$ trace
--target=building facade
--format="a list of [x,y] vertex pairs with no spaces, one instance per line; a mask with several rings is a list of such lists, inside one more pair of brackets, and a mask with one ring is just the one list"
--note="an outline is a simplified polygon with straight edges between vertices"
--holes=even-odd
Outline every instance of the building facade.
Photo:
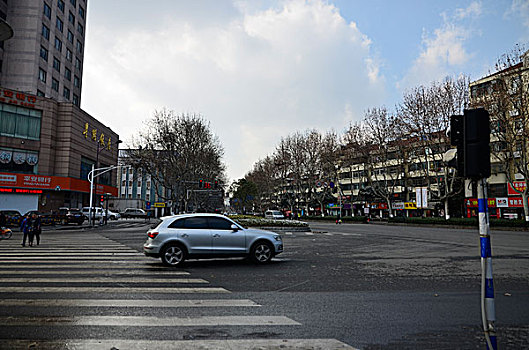
[[[56,210],[60,207],[71,207],[78,208],[89,205],[90,185],[88,181],[88,174],[93,167],[109,167],[117,164],[117,143],[119,136],[109,128],[73,104],[54,100],[8,89],[0,88],[0,208],[20,210],[22,214],[29,210],[49,211]],[[117,196],[116,177],[116,169],[98,177],[95,193]]]
[[52,98],[60,102],[70,102],[79,107],[81,103],[81,96],[86,20],[87,0],[1,0],[0,5],[0,18],[6,20],[13,29],[15,37],[0,44],[0,86],[9,89],[39,96]]

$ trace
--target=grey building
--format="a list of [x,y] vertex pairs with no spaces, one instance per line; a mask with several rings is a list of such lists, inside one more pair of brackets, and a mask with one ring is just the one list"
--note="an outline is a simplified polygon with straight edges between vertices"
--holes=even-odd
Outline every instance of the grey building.
[[70,102],[79,107],[81,102],[81,95],[85,37],[87,0],[0,0],[0,18],[8,22],[14,32],[14,37],[0,44],[0,86],[6,88],[39,96],[51,98],[59,102]]

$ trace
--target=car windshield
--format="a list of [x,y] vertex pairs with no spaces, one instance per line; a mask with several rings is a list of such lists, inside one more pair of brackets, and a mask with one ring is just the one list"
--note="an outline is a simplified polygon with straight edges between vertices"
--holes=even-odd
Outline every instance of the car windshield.
[[4,214],[7,215],[13,216],[16,215],[21,215],[16,211],[4,211]]

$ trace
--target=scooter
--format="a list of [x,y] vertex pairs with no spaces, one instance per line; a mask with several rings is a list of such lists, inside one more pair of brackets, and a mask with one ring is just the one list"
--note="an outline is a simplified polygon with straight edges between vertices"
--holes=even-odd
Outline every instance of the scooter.
[[4,227],[0,228],[0,240],[9,239],[12,237],[12,230],[8,228]]

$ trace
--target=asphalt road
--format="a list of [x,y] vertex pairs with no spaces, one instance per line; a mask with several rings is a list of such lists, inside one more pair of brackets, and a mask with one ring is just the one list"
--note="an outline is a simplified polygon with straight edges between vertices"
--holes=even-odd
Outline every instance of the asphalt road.
[[[15,293],[0,288],[0,297],[4,300],[27,300],[22,305],[0,304],[0,321],[8,322],[0,334],[0,349],[4,338],[12,348],[12,339],[27,339],[28,333],[42,349],[46,340],[69,339],[129,340],[186,341],[184,347],[209,341],[240,341],[233,348],[241,347],[241,341],[250,340],[257,348],[338,348],[344,343],[356,348],[373,349],[483,349],[484,343],[480,328],[479,290],[480,276],[479,238],[476,230],[355,224],[343,225],[313,223],[311,233],[284,233],[285,252],[267,266],[259,266],[242,259],[189,261],[180,269],[164,269],[158,260],[139,255],[147,227],[140,222],[120,221],[102,229],[84,231],[44,232],[42,249],[49,264],[60,264],[52,261],[63,237],[69,241],[65,249],[78,252],[94,248],[90,259],[101,259],[101,266],[129,265],[130,270],[141,272],[141,279],[131,286],[131,281],[120,283],[115,272],[102,275],[114,279],[113,283],[95,280],[76,283],[50,280],[22,281],[5,279],[17,276],[11,259],[32,257],[10,241],[0,241],[0,253],[10,258],[0,260],[1,286],[14,288]],[[529,233],[492,231],[498,336],[499,344],[502,349],[529,348]],[[164,292],[150,293],[148,288],[163,287],[174,278],[172,274],[186,272],[191,286],[227,291],[208,294],[208,299],[220,300],[220,304],[208,308],[190,307],[156,307],[157,303],[175,298]],[[242,323],[259,321],[259,325],[243,324],[232,326],[223,324],[192,326],[172,325],[175,316],[187,319],[206,317],[237,317]],[[43,278],[37,263],[45,263],[45,258],[38,255],[38,262],[24,260],[20,263],[31,270],[23,277]],[[138,317],[136,323],[148,322],[141,317],[164,318],[168,325],[126,323],[132,316]],[[78,268],[56,267],[50,277],[63,278],[65,273],[78,273]],[[117,302],[147,300],[154,303],[153,307],[121,306]],[[95,242],[107,243],[114,254],[111,261],[102,256],[105,246],[92,246]],[[104,298],[112,305],[79,305],[81,299],[100,300]],[[204,300],[204,294],[187,293],[178,296],[179,300]],[[59,299],[58,305],[35,305],[39,299]],[[230,307],[235,299],[252,305]],[[115,290],[100,290],[108,286],[129,288]],[[293,346],[292,339],[310,340]],[[83,255],[74,256],[74,262],[83,261]],[[161,348],[163,343],[157,343],[148,348]],[[122,342],[122,348],[132,348],[131,344]],[[88,289],[66,289],[83,285]],[[115,320],[97,318],[115,316]],[[60,287],[48,291],[46,287]],[[323,339],[321,345],[314,339]],[[90,324],[90,316],[96,317]]]

